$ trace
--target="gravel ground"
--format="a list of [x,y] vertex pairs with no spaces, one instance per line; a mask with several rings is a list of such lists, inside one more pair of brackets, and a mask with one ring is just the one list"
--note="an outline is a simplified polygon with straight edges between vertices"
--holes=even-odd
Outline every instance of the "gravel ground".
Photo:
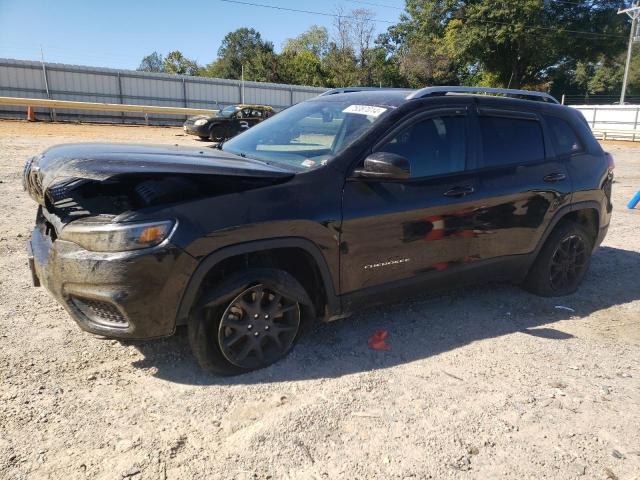
[[[182,331],[168,339],[136,344],[101,339],[82,332],[44,290],[32,287],[23,249],[35,216],[35,204],[21,189],[21,171],[25,158],[53,144],[76,141],[98,141],[200,144],[176,128],[34,124],[0,121],[0,437],[0,479],[44,478],[159,479],[215,478],[252,479],[397,478],[640,479],[640,211],[625,210],[625,204],[640,185],[640,144],[606,144],[616,157],[615,213],[608,237],[594,257],[590,274],[577,294],[559,299],[538,298],[507,284],[462,289],[365,312],[351,318],[315,328],[285,360],[265,370],[230,379],[217,378],[198,370]],[[391,351],[371,351],[366,340],[376,329],[389,330]]]

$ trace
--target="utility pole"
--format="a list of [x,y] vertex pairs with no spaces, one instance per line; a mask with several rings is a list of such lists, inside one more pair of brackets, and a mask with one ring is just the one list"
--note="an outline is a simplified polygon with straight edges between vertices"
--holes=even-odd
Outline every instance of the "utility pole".
[[638,20],[640,16],[640,7],[638,2],[634,2],[630,8],[618,10],[618,14],[627,14],[632,20],[631,30],[628,43],[628,47],[626,61],[621,94],[620,99],[620,105],[624,104],[631,58],[634,40],[636,42],[636,32]]
[[[47,98],[51,100],[51,96],[49,88],[48,79],[47,73],[44,61],[44,57],[42,44],[40,45],[41,59],[41,64],[43,73],[43,77]],[[57,119],[56,113],[55,109],[50,109],[50,116],[52,121],[56,121]]]
[[245,93],[244,74],[244,66],[242,63],[241,68],[241,104],[244,104],[245,100],[244,101]]

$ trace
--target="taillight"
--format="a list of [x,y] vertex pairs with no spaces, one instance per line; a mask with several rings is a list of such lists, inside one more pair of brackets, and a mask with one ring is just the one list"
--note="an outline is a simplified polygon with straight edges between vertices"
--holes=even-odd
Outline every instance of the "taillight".
[[615,164],[614,159],[612,154],[608,152],[605,152],[605,154],[607,161],[609,171],[613,171],[615,167]]

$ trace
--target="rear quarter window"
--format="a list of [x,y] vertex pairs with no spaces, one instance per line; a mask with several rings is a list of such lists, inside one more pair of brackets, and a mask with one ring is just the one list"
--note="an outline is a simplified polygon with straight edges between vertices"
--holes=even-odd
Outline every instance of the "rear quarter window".
[[534,119],[526,119],[484,115],[479,117],[483,151],[483,166],[496,166],[518,164],[539,160],[545,158],[544,138],[540,122]]
[[545,119],[549,128],[554,144],[556,150],[559,155],[565,155],[579,152],[584,150],[583,145],[572,126],[566,121],[560,118],[553,116],[545,116]]

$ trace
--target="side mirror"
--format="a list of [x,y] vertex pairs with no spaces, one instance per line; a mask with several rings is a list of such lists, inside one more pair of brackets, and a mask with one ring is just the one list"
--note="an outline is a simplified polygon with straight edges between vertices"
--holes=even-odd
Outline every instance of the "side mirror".
[[405,179],[410,177],[410,162],[403,156],[388,152],[375,152],[366,157],[363,168],[354,171],[355,176],[360,178],[395,179]]

